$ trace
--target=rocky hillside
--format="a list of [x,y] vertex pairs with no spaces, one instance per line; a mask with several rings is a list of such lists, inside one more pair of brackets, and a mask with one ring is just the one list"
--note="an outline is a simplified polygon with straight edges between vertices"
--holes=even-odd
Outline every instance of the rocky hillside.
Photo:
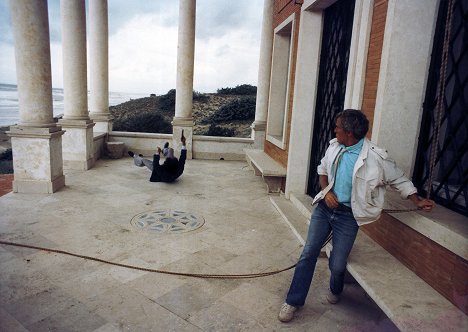
[[[255,95],[249,94],[222,94],[218,93],[204,94],[194,92],[192,115],[194,120],[194,134],[199,135],[244,137],[250,137],[251,131],[250,126],[254,120],[255,112]],[[114,119],[114,130],[120,131],[172,133],[171,123],[175,113],[175,90],[171,90],[165,95],[148,97],[133,100],[114,106],[110,106],[110,112]]]

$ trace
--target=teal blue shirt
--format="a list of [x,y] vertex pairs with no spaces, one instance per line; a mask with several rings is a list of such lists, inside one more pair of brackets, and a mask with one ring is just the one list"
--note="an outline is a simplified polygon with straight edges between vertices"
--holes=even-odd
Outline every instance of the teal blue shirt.
[[353,174],[354,166],[361,151],[365,139],[361,139],[359,142],[354,145],[347,147],[341,144],[341,146],[345,151],[341,157],[341,159],[338,164],[336,175],[335,182],[333,190],[338,199],[339,202],[350,207],[351,205],[352,178]]

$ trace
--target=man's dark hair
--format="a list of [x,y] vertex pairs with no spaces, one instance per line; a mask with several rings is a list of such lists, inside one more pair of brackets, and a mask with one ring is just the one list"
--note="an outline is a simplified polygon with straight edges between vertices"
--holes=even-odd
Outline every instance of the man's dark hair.
[[341,124],[344,130],[352,133],[355,138],[359,140],[365,137],[369,129],[369,122],[364,113],[358,110],[352,109],[347,109],[342,111],[335,117],[341,119]]

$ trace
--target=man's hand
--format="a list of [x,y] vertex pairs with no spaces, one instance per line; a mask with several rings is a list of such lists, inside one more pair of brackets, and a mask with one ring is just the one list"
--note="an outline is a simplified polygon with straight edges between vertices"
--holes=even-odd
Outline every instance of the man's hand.
[[339,205],[338,199],[337,198],[335,194],[331,191],[329,191],[325,196],[323,200],[329,208],[334,209],[338,207]]
[[161,154],[162,151],[160,147],[158,145],[157,150],[158,154]]
[[420,209],[427,212],[431,212],[434,207],[435,207],[435,203],[433,200],[427,199],[422,199],[417,203],[418,209]]
[[186,139],[184,135],[184,130],[182,130],[181,139],[182,144],[185,146],[186,142]]
[[431,212],[434,207],[435,207],[435,203],[433,200],[427,199],[421,199],[416,195],[418,194],[413,194],[407,197],[418,207],[418,209],[428,212]]

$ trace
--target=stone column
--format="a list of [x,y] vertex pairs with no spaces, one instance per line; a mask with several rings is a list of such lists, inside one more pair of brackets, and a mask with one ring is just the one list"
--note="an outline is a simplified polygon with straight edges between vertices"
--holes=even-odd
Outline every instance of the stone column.
[[108,4],[107,0],[93,0],[88,2],[89,10],[89,54],[90,100],[90,117],[95,123],[94,132],[108,132],[112,131],[112,119],[109,112],[109,87],[108,64]]
[[273,0],[264,0],[263,18],[259,62],[256,104],[255,119],[251,126],[252,130],[252,137],[254,140],[254,147],[256,148],[263,149],[266,133],[266,128],[268,108],[272,60],[273,38]]
[[184,130],[184,134],[187,139],[187,158],[192,158],[192,142],[193,124],[192,111],[193,89],[194,58],[195,42],[195,28],[196,6],[196,0],[179,0],[179,7],[178,47],[177,62],[176,93],[175,116],[173,120],[173,146],[180,150],[180,138],[182,130]]
[[60,4],[61,8],[61,17],[62,37],[64,97],[64,117],[59,122],[66,133],[63,137],[63,151],[64,167],[71,169],[86,170],[92,167],[93,161],[93,129],[94,123],[89,118],[87,98],[88,93],[87,88],[86,31],[85,0],[61,0]]
[[14,172],[13,191],[17,193],[53,193],[65,185],[65,178],[63,174],[62,151],[62,136],[64,131],[54,123],[53,116],[50,47],[47,4],[47,0],[10,0],[10,8],[14,40],[19,102],[20,121],[18,125],[10,127],[8,134],[11,138],[12,149],[14,158],[13,164]]

